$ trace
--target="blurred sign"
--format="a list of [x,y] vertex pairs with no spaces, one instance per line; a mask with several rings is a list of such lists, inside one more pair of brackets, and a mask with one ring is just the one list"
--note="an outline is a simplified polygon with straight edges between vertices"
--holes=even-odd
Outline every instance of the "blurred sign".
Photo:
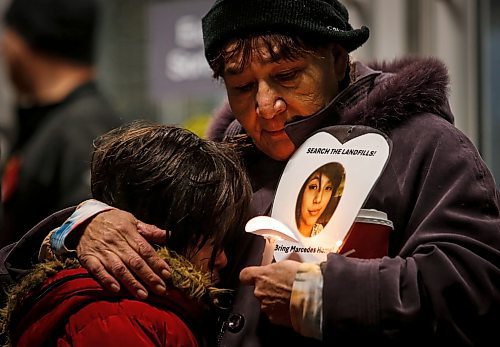
[[184,1],[162,2],[153,4],[148,8],[149,38],[149,65],[150,87],[152,95],[157,98],[162,98],[169,94],[191,94],[212,93],[214,88],[218,83],[213,80],[211,70],[205,58],[204,54],[201,21],[202,16],[207,12],[211,5],[212,1]]

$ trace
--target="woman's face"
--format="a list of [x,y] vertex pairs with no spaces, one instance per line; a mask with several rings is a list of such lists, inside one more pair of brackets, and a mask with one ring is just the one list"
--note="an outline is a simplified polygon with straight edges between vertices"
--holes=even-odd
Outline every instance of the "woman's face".
[[295,146],[289,138],[284,129],[286,123],[301,117],[308,117],[326,106],[338,92],[338,83],[344,76],[346,65],[345,60],[335,58],[332,47],[321,49],[318,56],[311,54],[293,61],[282,60],[274,61],[266,47],[262,44],[256,51],[243,71],[239,71],[234,67],[239,65],[238,57],[226,64],[223,76],[231,108],[235,116],[247,133],[253,140],[257,148],[273,159],[280,160],[287,160],[295,150]]
[[318,173],[314,173],[307,183],[302,198],[300,216],[300,227],[312,228],[325,209],[331,199],[333,187],[332,188],[332,183],[326,175]]
[[189,259],[196,267],[202,271],[212,273],[212,278],[215,283],[219,282],[220,278],[219,271],[227,265],[227,257],[224,251],[222,250],[218,253],[215,259],[214,266],[212,272],[209,267],[210,258],[213,250],[213,246],[210,242],[206,242],[204,246],[193,255]]

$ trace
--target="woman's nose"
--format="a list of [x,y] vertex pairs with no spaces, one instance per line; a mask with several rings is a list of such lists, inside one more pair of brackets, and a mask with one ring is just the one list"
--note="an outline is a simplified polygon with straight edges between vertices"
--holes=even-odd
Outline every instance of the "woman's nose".
[[272,119],[277,115],[285,111],[287,107],[285,102],[283,98],[279,97],[274,90],[269,87],[265,85],[259,87],[256,98],[256,112],[258,116],[267,119]]
[[320,203],[322,199],[322,191],[318,191],[318,193],[317,191],[314,197],[314,203]]
[[226,255],[224,251],[221,251],[217,256],[215,260],[214,266],[218,269],[221,269],[227,266],[228,260]]

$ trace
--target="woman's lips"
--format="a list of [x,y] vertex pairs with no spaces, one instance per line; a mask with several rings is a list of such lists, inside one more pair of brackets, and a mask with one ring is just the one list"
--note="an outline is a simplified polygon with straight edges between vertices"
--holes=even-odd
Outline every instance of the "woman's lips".
[[320,210],[319,209],[317,210],[309,210],[309,214],[313,216],[317,216],[315,215],[319,214]]
[[279,129],[281,130],[264,130],[264,132],[268,134],[268,135],[272,137],[276,137],[285,135],[285,130],[283,129]]

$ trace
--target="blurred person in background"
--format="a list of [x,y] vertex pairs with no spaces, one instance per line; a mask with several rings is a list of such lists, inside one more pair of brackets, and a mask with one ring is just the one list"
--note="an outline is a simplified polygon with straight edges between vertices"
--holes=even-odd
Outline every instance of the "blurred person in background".
[[[11,106],[12,102],[12,91],[8,82],[7,71],[6,72],[5,60],[3,52],[0,49],[0,86],[1,84],[0,93],[0,146],[1,150],[0,157],[0,167],[2,170],[6,160],[6,154],[10,152],[10,147],[12,143],[12,138],[15,131],[14,113]],[[0,1],[0,17],[4,12],[10,1]],[[0,24],[0,37],[2,37],[4,28]]]
[[17,131],[13,145],[8,157],[2,180],[2,200],[4,211],[4,222],[0,231],[0,245],[5,245],[17,239],[45,215],[90,197],[90,185],[89,164],[93,139],[122,122],[98,89],[95,82],[94,51],[99,12],[97,0],[13,0],[6,9],[4,17],[4,28],[1,40],[1,50],[14,91],[17,105],[16,115]]

